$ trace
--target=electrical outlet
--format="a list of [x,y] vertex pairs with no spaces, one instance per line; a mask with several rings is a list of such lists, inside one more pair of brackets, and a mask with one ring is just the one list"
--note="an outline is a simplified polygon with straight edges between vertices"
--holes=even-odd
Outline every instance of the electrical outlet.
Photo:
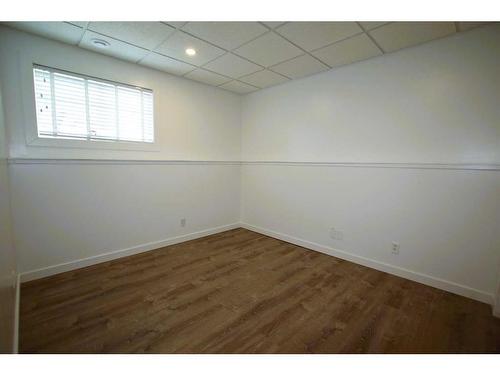
[[336,239],[339,240],[343,240],[343,236],[344,234],[342,230],[336,230]]
[[400,245],[398,242],[392,242],[392,254],[397,255],[399,255]]
[[180,223],[181,227],[185,227],[186,225],[186,219],[184,218],[183,217],[180,221]]
[[338,230],[334,228],[331,228],[330,231],[330,236],[332,239],[339,240],[343,240],[343,236],[344,234],[342,230]]

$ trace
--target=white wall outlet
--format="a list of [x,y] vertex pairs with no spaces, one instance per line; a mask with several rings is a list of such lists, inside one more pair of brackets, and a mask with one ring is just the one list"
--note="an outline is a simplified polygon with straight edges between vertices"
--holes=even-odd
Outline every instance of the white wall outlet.
[[339,240],[343,240],[343,238],[344,232],[341,230],[337,230],[336,233],[336,239]]
[[331,228],[330,231],[330,236],[332,239],[339,240],[343,240],[343,236],[344,234],[342,230],[334,229],[336,228]]
[[180,223],[181,227],[185,227],[186,225],[186,219],[184,218],[183,217],[180,221]]
[[400,245],[398,242],[392,242],[392,254],[397,255],[399,255]]

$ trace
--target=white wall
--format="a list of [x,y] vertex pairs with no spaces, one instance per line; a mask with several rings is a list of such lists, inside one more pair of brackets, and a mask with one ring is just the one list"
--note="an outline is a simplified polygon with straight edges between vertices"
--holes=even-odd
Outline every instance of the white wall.
[[[500,259],[500,236],[498,232],[500,221],[500,173],[478,171],[320,166],[244,165],[243,170],[243,204],[242,221],[257,227],[321,245],[327,248],[341,250],[353,255],[430,276],[428,280],[422,278],[418,280],[490,303],[495,290],[497,270]],[[343,240],[333,240],[329,234],[332,227],[344,231]],[[392,241],[400,243],[400,254],[396,256],[391,254]],[[360,259],[346,258],[374,267],[378,265],[364,262]],[[380,264],[378,268],[390,272],[397,271]],[[445,285],[430,278],[442,279],[451,285]],[[400,275],[412,277],[408,272]]]
[[14,327],[15,291],[12,285],[15,285],[17,273],[15,256],[11,228],[10,202],[9,195],[9,180],[7,164],[6,160],[7,156],[7,151],[2,100],[2,91],[0,86],[0,353],[8,353],[13,351]]
[[[500,95],[500,25],[493,25],[281,85],[245,96],[242,108],[242,149],[244,164],[242,171],[242,221],[269,233],[356,261],[489,302],[493,300],[500,257],[500,110],[498,99]],[[332,226],[344,231],[344,240],[332,240],[328,234]],[[399,256],[391,254],[391,241],[400,242]],[[442,170],[437,163],[453,164]],[[375,163],[404,163],[382,166]],[[248,163],[251,161],[267,161],[272,163]]]
[[[238,160],[240,156],[240,96],[214,87],[202,84],[4,27],[0,27],[0,78],[4,82],[6,121],[8,127],[14,232],[18,253],[20,272],[32,277],[38,277],[66,269],[71,262],[75,266],[110,259],[110,252],[125,250],[122,255],[167,244],[180,237],[188,238],[239,222],[240,195],[240,164],[222,162]],[[32,63],[37,63],[103,78],[150,88],[154,91],[155,125],[158,135],[158,151],[141,151],[31,146],[25,137],[26,129],[35,126],[32,86]],[[109,159],[106,163],[90,160],[73,163],[67,159]],[[175,163],[168,160],[190,160],[194,163]],[[184,217],[187,225],[181,228],[180,221]]]
[[500,95],[500,46],[500,23],[397,52],[357,63],[307,78],[280,85],[245,96],[242,112],[243,122],[242,137],[243,160],[419,163],[500,163],[500,107],[498,99]]
[[[239,222],[240,165],[212,164],[205,165],[195,164],[100,164],[95,162],[74,164],[61,161],[48,164],[19,164],[11,165],[12,196],[16,244],[19,250],[20,272],[24,273],[81,259],[98,256],[109,252],[144,246],[151,243],[157,243],[151,248],[158,248],[172,238],[232,224]],[[182,228],[179,221],[186,218],[186,226]]]

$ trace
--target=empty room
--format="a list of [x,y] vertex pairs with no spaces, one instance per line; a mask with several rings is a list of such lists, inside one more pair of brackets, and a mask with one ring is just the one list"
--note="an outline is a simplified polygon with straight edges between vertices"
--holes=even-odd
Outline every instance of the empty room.
[[499,366],[500,335],[500,23],[487,18],[395,17],[338,17],[327,12],[316,17],[252,15],[250,19],[233,16],[174,16],[159,9],[145,20],[132,14],[80,19],[71,13],[35,20],[20,13],[0,23],[0,191],[1,353],[29,354],[492,354]]

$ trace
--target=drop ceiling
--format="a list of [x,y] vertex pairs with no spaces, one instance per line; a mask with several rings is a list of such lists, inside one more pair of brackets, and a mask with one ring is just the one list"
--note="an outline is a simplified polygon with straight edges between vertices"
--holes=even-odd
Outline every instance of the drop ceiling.
[[[477,22],[6,22],[8,26],[152,68],[238,93],[244,94],[292,80],[384,54],[470,29],[484,24]],[[101,49],[92,44],[93,39],[106,40],[110,45],[105,49]],[[195,56],[189,56],[184,52],[188,47],[196,50]]]

